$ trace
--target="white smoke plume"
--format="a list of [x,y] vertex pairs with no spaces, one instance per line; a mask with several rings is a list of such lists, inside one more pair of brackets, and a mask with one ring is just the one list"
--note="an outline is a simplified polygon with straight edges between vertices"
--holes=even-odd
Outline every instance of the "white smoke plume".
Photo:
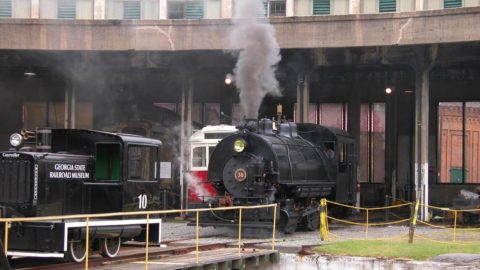
[[[178,136],[175,136],[173,144],[177,147],[172,148],[179,152],[174,152],[174,154],[179,165],[179,169],[184,171],[183,177],[185,181],[184,192],[187,197],[189,193],[188,189],[189,190],[194,193],[197,197],[201,199],[205,198],[207,201],[211,197],[215,195],[211,193],[208,189],[206,189],[204,184],[201,184],[202,180],[198,178],[189,171],[190,157],[190,148],[189,137],[187,136],[184,137],[184,141],[181,141],[181,126],[179,125],[172,128],[174,134],[178,134]],[[193,130],[193,126],[190,125],[186,122],[184,122],[185,127],[183,128]],[[185,148],[184,154],[182,159],[182,154],[180,151],[180,145],[183,144]]]
[[264,12],[263,2],[259,0],[237,0],[235,3],[234,27],[230,39],[232,49],[240,49],[237,62],[234,71],[234,78],[237,86],[240,91],[240,100],[242,109],[247,119],[253,119],[258,117],[258,111],[265,95],[269,94],[275,96],[280,96],[281,92],[279,88],[279,84],[275,76],[275,72],[278,64],[281,59],[279,46],[275,38],[273,26],[269,24],[267,20],[260,18]]
[[206,189],[204,184],[201,184],[202,180],[197,178],[192,173],[188,172],[185,175],[186,183],[190,190],[190,192],[193,192],[199,199],[203,199],[207,200],[211,198],[209,197],[215,196],[207,189]]

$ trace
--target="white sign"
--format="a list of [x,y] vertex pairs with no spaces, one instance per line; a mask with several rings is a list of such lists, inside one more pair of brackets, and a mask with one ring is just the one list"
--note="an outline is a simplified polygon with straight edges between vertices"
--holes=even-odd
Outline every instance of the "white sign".
[[170,162],[160,162],[160,179],[170,179],[171,177],[171,169],[172,163]]

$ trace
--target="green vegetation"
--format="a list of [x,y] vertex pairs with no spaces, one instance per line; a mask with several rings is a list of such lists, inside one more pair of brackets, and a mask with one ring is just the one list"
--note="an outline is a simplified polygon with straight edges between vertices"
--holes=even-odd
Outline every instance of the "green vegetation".
[[419,241],[410,244],[406,241],[392,241],[370,240],[357,240],[355,241],[345,241],[325,244],[314,248],[316,252],[324,254],[357,256],[376,257],[405,258],[419,260],[424,260],[439,255],[449,253],[480,253],[480,245],[467,245],[442,243],[426,241],[418,242]]

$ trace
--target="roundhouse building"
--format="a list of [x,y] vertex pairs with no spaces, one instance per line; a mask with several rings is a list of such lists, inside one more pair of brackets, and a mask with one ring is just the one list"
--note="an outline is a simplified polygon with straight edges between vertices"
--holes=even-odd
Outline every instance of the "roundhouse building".
[[[264,16],[274,27],[282,58],[277,70],[277,76],[283,93],[281,97],[266,97],[259,111],[260,116],[274,117],[278,103],[282,105],[285,118],[300,122],[312,122],[345,129],[355,136],[358,145],[356,176],[361,186],[361,205],[378,205],[384,203],[385,195],[406,200],[418,198],[433,205],[450,205],[460,189],[474,190],[480,180],[480,58],[480,0],[269,0],[264,2]],[[194,127],[223,123],[236,123],[241,120],[238,93],[234,84],[225,84],[224,77],[233,71],[236,60],[229,41],[236,4],[232,0],[0,0],[0,144],[7,149],[9,135],[22,128],[57,127],[112,129],[128,126],[131,132],[157,132],[170,139],[162,127],[178,125],[181,137],[188,137]],[[182,119],[193,125],[180,124]]]

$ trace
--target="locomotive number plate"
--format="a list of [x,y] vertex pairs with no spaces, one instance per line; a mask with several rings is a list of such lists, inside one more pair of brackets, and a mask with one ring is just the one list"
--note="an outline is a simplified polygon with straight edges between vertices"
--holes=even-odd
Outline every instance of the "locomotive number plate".
[[236,181],[241,182],[245,181],[246,177],[247,179],[247,174],[245,170],[246,169],[240,168],[236,170],[235,169],[234,176]]

